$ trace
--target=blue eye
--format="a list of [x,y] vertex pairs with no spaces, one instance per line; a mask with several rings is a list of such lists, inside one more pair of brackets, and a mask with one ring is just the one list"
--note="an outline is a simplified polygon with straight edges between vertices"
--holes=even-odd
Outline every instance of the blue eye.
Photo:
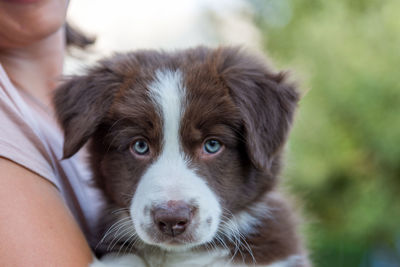
[[135,153],[139,155],[144,155],[148,153],[149,151],[149,146],[147,142],[145,140],[141,139],[139,140],[138,140],[133,144],[132,148]]
[[218,141],[214,139],[209,139],[204,143],[204,147],[203,147],[205,152],[209,154],[213,154],[218,152],[221,148],[221,143]]

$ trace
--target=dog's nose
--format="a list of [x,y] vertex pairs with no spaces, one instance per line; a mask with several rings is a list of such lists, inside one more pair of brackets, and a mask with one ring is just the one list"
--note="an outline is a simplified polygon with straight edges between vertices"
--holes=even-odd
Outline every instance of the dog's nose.
[[154,207],[153,211],[153,215],[154,223],[163,234],[174,237],[182,234],[190,223],[193,211],[193,209],[189,205],[182,201],[169,201],[165,204]]

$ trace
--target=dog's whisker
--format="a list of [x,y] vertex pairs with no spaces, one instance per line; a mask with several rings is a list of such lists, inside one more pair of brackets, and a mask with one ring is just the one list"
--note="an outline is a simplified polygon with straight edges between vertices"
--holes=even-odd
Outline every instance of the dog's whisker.
[[111,214],[113,214],[125,212],[129,212],[129,208],[118,208],[120,209],[115,209],[111,211]]
[[244,256],[241,249],[241,241],[239,233],[239,231],[236,224],[233,225],[235,226],[231,228],[231,229],[233,233],[233,237],[235,241],[236,250],[235,255],[238,251],[240,254],[243,262],[244,264],[244,260],[245,262]]
[[122,223],[129,219],[130,218],[123,218],[119,220],[111,225],[105,233],[102,238],[98,243],[96,246],[96,248],[102,243],[103,243],[110,233],[114,231],[116,227],[117,227]]
[[[124,242],[120,247],[118,251],[118,255],[124,247],[125,245],[129,240],[130,243],[132,238],[133,239],[136,235],[136,233],[132,231],[132,233],[130,235]],[[126,248],[125,249],[126,251]]]
[[[229,217],[225,215],[221,215],[222,218],[221,223],[222,229],[220,232],[233,244],[235,248],[231,258],[230,261],[232,261],[235,257],[238,252],[241,256],[243,262],[245,261],[245,257],[242,251],[241,247],[244,247],[249,253],[253,259],[253,261],[255,260],[252,252],[244,236],[240,231],[237,224],[233,223],[232,225],[228,222],[232,220],[235,221],[236,219],[232,212],[225,208],[224,209],[227,213],[231,215],[230,219]],[[242,240],[243,240],[245,244],[243,244]],[[229,232],[230,234],[226,233]]]
[[[246,238],[243,234],[238,227],[239,226],[235,223],[229,225],[227,221],[223,220],[222,219],[221,224],[221,225],[229,228],[229,230],[232,234],[235,240],[235,245],[242,257],[243,262],[244,260],[243,254],[241,251],[241,247],[243,247],[248,253],[252,259],[254,265],[255,263],[256,265],[256,261],[253,253],[250,246],[246,240]],[[225,208],[224,209],[225,211],[232,216],[232,217],[227,220],[231,220],[235,221],[237,220],[235,216],[232,212]],[[228,218],[225,214],[220,216],[224,219]]]
[[211,254],[210,251],[210,249],[213,250],[209,247],[211,246],[210,243],[206,243],[205,246],[206,250],[207,248],[207,253],[210,254]]
[[229,250],[228,246],[227,245],[223,239],[223,237],[222,239],[219,235],[219,233],[217,233],[216,237],[215,237],[217,241],[221,244],[224,249]]
[[254,264],[256,264],[256,260],[253,253],[251,248],[247,241],[246,240],[245,236],[243,236],[239,231],[239,235],[240,237],[243,241],[242,243],[244,247],[248,252],[250,256],[251,257]]
[[109,239],[109,235],[110,236],[112,235],[111,241],[109,240],[107,241],[112,242],[118,235],[119,237],[119,233],[121,229],[122,227],[122,229],[130,225],[130,222],[125,222],[120,224],[119,223],[118,228],[113,228],[115,229],[111,231],[103,238],[105,239]]
[[129,243],[127,247],[126,246],[126,251],[124,252],[132,252],[133,247],[135,247],[140,241],[140,239],[138,235],[136,234],[135,234],[131,241]]
[[120,232],[124,231],[124,228],[131,225],[131,224],[130,220],[129,220],[125,222],[120,224],[118,228],[115,229],[113,236],[114,237],[118,236],[120,233]]
[[113,240],[110,244],[111,248],[107,249],[110,251],[112,251],[116,245],[117,245],[120,240],[127,235],[131,234],[133,229],[129,226],[128,225],[127,229],[123,230],[119,235],[115,236]]

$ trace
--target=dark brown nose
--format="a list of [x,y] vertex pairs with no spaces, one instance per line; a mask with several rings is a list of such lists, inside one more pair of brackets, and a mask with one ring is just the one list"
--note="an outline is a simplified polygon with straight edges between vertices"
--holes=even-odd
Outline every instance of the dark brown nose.
[[169,201],[165,204],[154,207],[153,211],[153,215],[154,223],[163,234],[174,237],[182,234],[190,223],[192,215],[192,210],[189,205],[182,201]]

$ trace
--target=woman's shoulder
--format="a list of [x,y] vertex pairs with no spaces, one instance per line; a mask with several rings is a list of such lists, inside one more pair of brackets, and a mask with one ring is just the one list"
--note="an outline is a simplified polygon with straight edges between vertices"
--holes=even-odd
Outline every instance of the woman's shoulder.
[[48,114],[32,103],[14,87],[5,75],[0,68],[0,157],[6,158],[20,165],[44,178],[54,184],[60,192],[65,202],[74,215],[89,241],[96,242],[90,235],[100,213],[104,198],[98,189],[94,187],[91,181],[91,172],[85,160],[85,155],[82,151],[70,159],[62,160],[63,144],[64,139],[61,131],[51,114]]
[[0,156],[15,162],[46,178],[50,178],[53,173],[51,165],[44,145],[34,126],[35,122],[32,113],[22,99],[15,87],[11,83],[0,65],[0,123],[1,127],[0,136]]

